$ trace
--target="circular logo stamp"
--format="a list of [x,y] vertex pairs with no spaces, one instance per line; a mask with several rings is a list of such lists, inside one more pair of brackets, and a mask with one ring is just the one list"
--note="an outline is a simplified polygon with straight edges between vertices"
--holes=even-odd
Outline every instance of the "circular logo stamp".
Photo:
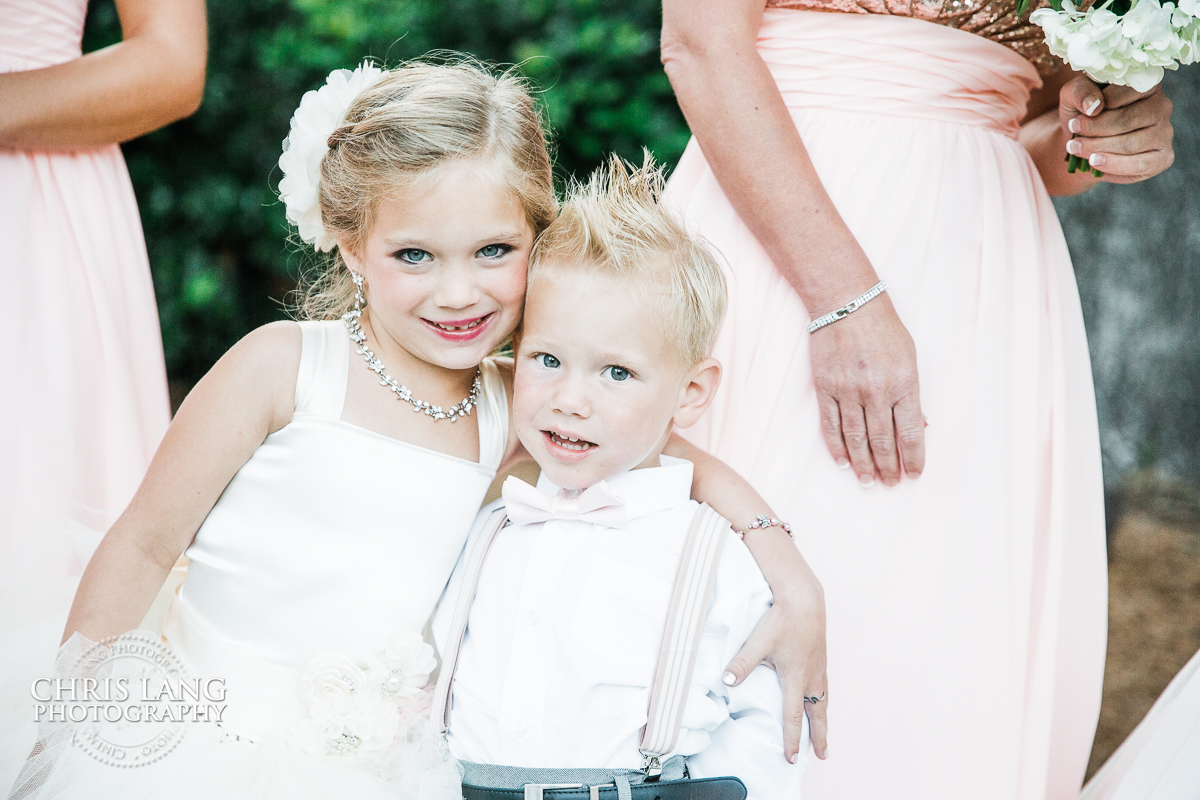
[[[78,722],[72,743],[100,762],[119,767],[145,766],[164,757],[176,748],[186,733],[187,721],[194,717],[199,685],[189,678],[182,664],[157,635],[144,631],[134,631],[90,645],[80,656],[77,683],[70,722]],[[81,706],[88,711],[85,718],[77,710]]]

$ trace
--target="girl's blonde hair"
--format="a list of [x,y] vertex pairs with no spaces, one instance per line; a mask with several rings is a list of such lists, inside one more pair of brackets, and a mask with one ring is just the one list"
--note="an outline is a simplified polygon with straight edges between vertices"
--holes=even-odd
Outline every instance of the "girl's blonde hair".
[[[357,250],[367,241],[380,200],[395,196],[436,169],[457,160],[477,160],[511,191],[521,204],[535,237],[555,219],[557,211],[550,158],[541,116],[524,80],[510,70],[499,74],[473,60],[461,58],[449,64],[410,62],[390,71],[356,98],[346,113],[346,122],[329,136],[329,151],[322,160],[319,196],[322,221],[327,231]],[[353,307],[354,287],[344,260],[336,250],[319,276],[301,290],[300,317],[308,319],[336,319]]]

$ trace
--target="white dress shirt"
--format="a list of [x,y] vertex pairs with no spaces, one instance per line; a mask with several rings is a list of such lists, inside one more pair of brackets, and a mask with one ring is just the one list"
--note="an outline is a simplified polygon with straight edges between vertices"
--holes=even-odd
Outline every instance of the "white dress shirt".
[[[498,534],[485,563],[458,661],[448,743],[461,760],[526,767],[641,768],[638,735],[646,721],[650,686],[678,562],[697,503],[691,501],[692,463],[663,456],[660,467],[628,471],[605,482],[626,505],[627,530],[564,519],[507,527]],[[798,765],[787,765],[783,753],[782,695],[775,672],[760,665],[739,688],[724,686],[720,676],[772,602],[770,590],[745,546],[731,530],[723,549],[677,745],[672,754],[686,754],[692,777],[738,776],[747,786],[750,800],[797,798],[807,747],[802,748]],[[444,651],[464,566],[490,513],[504,504],[500,500],[481,511],[432,626],[440,650]],[[537,488],[552,495],[559,490],[543,476]]]

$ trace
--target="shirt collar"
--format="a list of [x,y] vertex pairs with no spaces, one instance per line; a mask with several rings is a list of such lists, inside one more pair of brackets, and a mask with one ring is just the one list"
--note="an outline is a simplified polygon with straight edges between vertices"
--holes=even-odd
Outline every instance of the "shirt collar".
[[[693,478],[693,464],[689,461],[660,454],[660,466],[629,470],[609,478],[605,482],[611,491],[625,503],[627,518],[632,520],[644,515],[677,507],[690,501]],[[557,494],[560,489],[543,472],[537,482],[537,490],[550,494]]]

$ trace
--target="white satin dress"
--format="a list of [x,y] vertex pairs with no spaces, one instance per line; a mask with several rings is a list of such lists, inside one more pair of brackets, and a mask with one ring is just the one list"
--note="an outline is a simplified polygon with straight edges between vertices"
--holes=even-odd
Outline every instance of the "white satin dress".
[[[446,800],[459,797],[457,768],[423,716],[429,735],[408,733],[415,746],[442,750],[400,763],[406,774],[371,775],[346,761],[303,753],[287,743],[289,728],[307,713],[297,694],[297,680],[310,659],[320,654],[343,654],[359,660],[382,652],[397,633],[423,631],[459,555],[478,509],[504,455],[508,429],[508,406],[502,377],[492,360],[481,364],[482,390],[474,416],[479,427],[480,461],[476,463],[399,441],[340,420],[350,368],[366,368],[352,361],[349,337],[341,321],[301,323],[303,338],[294,416],[288,425],[267,437],[229,484],[187,549],[188,574],[168,615],[163,636],[193,678],[224,678],[227,704],[221,728],[209,723],[192,725],[176,751],[149,766],[122,770],[98,763],[74,748],[56,767],[38,797],[130,798],[159,796],[209,798],[405,797],[414,800]],[[410,774],[416,760],[429,775]]]

